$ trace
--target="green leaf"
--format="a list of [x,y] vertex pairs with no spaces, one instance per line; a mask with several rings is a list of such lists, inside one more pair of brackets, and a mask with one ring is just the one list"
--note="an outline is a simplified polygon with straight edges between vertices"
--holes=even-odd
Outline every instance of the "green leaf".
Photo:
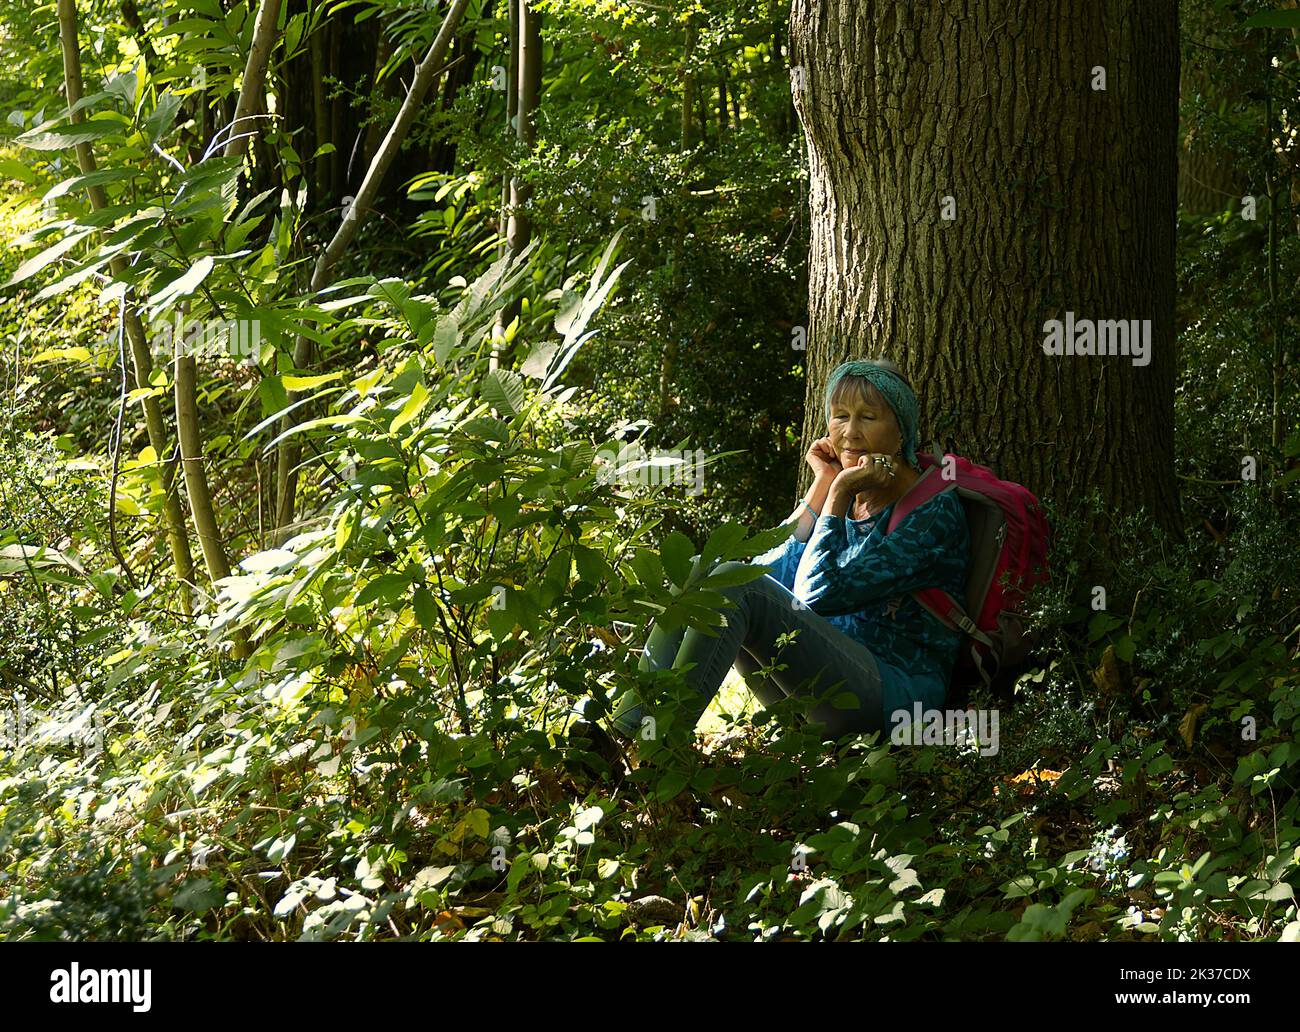
[[701,561],[706,566],[717,558],[730,558],[732,551],[745,537],[746,529],[744,525],[729,522],[725,522],[714,530],[710,535],[701,554]]
[[389,603],[395,602],[403,596],[411,580],[406,573],[395,573],[382,575],[367,583],[356,596],[353,604],[358,607],[379,599]]
[[664,540],[660,551],[664,569],[673,583],[680,587],[685,587],[692,569],[692,559],[695,551],[693,543],[682,533],[674,531]]
[[429,394],[423,383],[417,383],[408,399],[389,426],[389,433],[393,434],[412,421],[419,413],[428,400]]
[[522,378],[512,370],[499,369],[488,372],[482,381],[482,393],[484,398],[498,410],[512,417],[517,416],[523,409],[527,399],[527,392]]
[[116,118],[90,119],[80,123],[55,127],[48,129],[35,129],[22,134],[15,138],[14,142],[29,149],[44,151],[69,149],[81,143],[88,143],[112,134],[123,132],[123,124],[117,117]]
[[172,907],[200,914],[224,903],[225,893],[213,880],[206,878],[188,879],[172,898]]
[[34,364],[50,361],[68,361],[87,362],[92,360],[93,356],[87,348],[79,346],[63,348],[45,349],[36,354],[30,361]]
[[413,598],[413,607],[418,621],[426,630],[434,630],[438,627],[436,602],[431,592],[425,587],[421,586],[415,590]]
[[99,169],[93,172],[72,177],[61,182],[46,192],[43,197],[42,201],[50,201],[66,195],[74,191],[108,183],[131,179],[140,175],[140,171],[130,168],[111,168],[107,169]]
[[0,162],[0,175],[15,179],[29,185],[37,183],[41,177],[39,173],[27,164],[12,157],[1,157]]
[[343,375],[341,371],[332,373],[308,376],[283,375],[280,379],[287,391],[300,391],[314,388],[338,378]]
[[182,103],[184,98],[180,95],[167,90],[160,97],[157,106],[146,122],[146,131],[150,144],[154,143],[174,125],[176,115]]
[[701,582],[701,587],[715,589],[748,583],[764,576],[764,568],[760,566],[747,566],[711,573]]
[[445,366],[452,352],[460,342],[460,332],[457,320],[449,315],[438,318],[432,341],[432,345],[436,361],[441,365]]
[[1286,9],[1261,12],[1248,18],[1242,23],[1243,27],[1252,28],[1258,27],[1273,28],[1300,28],[1300,9]]
[[196,262],[183,274],[170,282],[151,296],[150,308],[153,313],[159,312],[171,305],[193,294],[210,274],[214,266],[214,259],[206,254]]
[[9,287],[24,281],[56,261],[78,244],[95,229],[91,228],[69,233],[57,242],[21,264],[2,286]]
[[675,770],[665,774],[658,783],[656,790],[656,797],[659,802],[665,802],[670,800],[680,793],[688,783],[688,776]]
[[285,569],[296,564],[300,558],[297,553],[283,549],[271,549],[250,555],[239,563],[240,568],[251,573],[264,572]]

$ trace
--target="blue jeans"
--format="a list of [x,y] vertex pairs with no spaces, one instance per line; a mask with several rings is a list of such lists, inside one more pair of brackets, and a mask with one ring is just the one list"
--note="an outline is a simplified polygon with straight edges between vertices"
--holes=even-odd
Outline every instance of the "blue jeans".
[[[835,739],[850,733],[881,731],[884,724],[882,684],[876,660],[868,648],[798,602],[794,594],[768,574],[745,584],[718,589],[735,604],[722,610],[728,624],[711,635],[691,627],[670,632],[656,626],[651,631],[640,662],[641,670],[680,668],[694,663],[684,678],[699,696],[696,723],[713,698],[733,665],[765,708],[789,696],[805,700],[805,718],[824,727],[824,737]],[[614,726],[633,737],[641,726],[644,705],[630,692],[615,709]],[[829,700],[846,692],[858,700],[855,708],[839,708]],[[757,671],[774,663],[785,667],[770,674],[770,684]],[[778,649],[776,638],[797,630],[796,638]],[[726,563],[719,570],[745,566],[740,563]]]

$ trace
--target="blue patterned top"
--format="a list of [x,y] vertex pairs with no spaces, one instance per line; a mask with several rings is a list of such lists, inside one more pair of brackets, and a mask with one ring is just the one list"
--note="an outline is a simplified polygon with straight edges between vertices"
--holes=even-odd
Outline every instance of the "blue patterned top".
[[891,728],[890,714],[899,709],[909,710],[918,699],[924,708],[941,708],[962,636],[951,630],[912,598],[911,591],[939,586],[961,600],[969,561],[970,537],[963,505],[954,491],[947,491],[918,506],[888,536],[884,532],[893,510],[892,504],[876,515],[860,521],[823,514],[816,521],[808,542],[800,542],[792,535],[785,543],[751,560],[753,564],[770,566],[769,574],[794,593],[797,599],[873,652],[883,681],[884,728]]

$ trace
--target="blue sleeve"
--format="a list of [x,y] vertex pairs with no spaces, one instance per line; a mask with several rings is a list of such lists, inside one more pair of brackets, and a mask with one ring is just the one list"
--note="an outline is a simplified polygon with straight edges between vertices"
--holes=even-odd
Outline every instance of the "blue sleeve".
[[770,550],[751,559],[751,565],[762,565],[771,567],[768,574],[789,590],[793,590],[796,571],[804,546],[793,534],[786,541]]
[[961,501],[951,490],[919,506],[888,535],[878,526],[850,542],[845,518],[824,514],[818,518],[797,569],[793,593],[816,613],[830,617],[855,612],[877,602],[949,581],[955,569],[960,577],[968,560],[969,536]]

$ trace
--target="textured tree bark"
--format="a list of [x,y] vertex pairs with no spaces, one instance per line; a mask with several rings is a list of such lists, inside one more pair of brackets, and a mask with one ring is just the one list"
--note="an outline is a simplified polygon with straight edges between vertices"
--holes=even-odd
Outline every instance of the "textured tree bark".
[[333,179],[332,169],[337,150],[326,154],[314,154],[327,142],[332,142],[330,136],[330,107],[325,95],[326,49],[329,21],[323,21],[311,35],[309,45],[311,65],[313,124],[315,140],[312,162],[318,204],[323,205],[331,195],[330,190]]
[[[197,378],[195,357],[178,351],[174,364],[174,394],[178,439],[187,494],[196,531],[210,579],[215,582],[231,574],[203,464],[203,451],[197,404]],[[246,659],[251,649],[244,631],[234,631],[232,656],[236,659]]]
[[202,468],[203,459],[196,398],[197,389],[196,360],[194,356],[178,353],[174,363],[175,404],[179,443],[187,490],[199,540],[210,577],[214,581],[230,576],[230,567],[220,535],[206,475]]
[[[188,533],[175,484],[175,470],[167,458],[168,440],[161,405],[156,397],[145,397],[143,401],[147,434],[159,464],[160,483],[164,499],[163,519],[176,577],[180,587],[180,604],[185,613],[191,612],[191,585],[193,578],[193,562]],[[58,13],[64,70],[66,100],[71,108],[82,99],[83,91],[78,38],[78,19],[75,0],[58,0]],[[145,331],[138,314],[133,296],[129,291],[125,298],[124,326],[131,353],[136,388],[148,388],[153,365]],[[84,173],[94,172],[97,166],[91,143],[77,144],[76,151],[80,170]],[[109,200],[102,186],[92,185],[88,190],[92,207],[99,211],[107,206]],[[114,277],[121,275],[127,264],[125,258],[118,256],[110,261],[109,268]],[[80,110],[70,117],[74,123],[84,120],[85,112]]]
[[[790,28],[794,103],[807,134],[811,231],[805,446],[824,431],[823,389],[830,369],[848,357],[887,355],[906,369],[920,397],[923,436],[953,437],[958,451],[1070,508],[1095,489],[1117,515],[1143,508],[1161,525],[1179,534],[1180,515],[1173,466],[1174,310],[1179,55],[1176,0],[1069,0],[1048,4],[1024,0],[912,4],[887,0],[793,0]],[[1071,312],[1079,320],[1151,320],[1150,364],[1138,367],[1129,356],[1051,356],[1044,353],[1045,323]],[[1105,70],[1105,90],[1094,89],[1098,65]]]
[[233,123],[223,156],[229,157],[243,155],[248,150],[250,138],[265,134],[265,125],[259,125],[258,116],[265,114],[266,74],[270,56],[277,41],[276,27],[282,0],[262,0],[256,16],[253,37],[245,66]]

